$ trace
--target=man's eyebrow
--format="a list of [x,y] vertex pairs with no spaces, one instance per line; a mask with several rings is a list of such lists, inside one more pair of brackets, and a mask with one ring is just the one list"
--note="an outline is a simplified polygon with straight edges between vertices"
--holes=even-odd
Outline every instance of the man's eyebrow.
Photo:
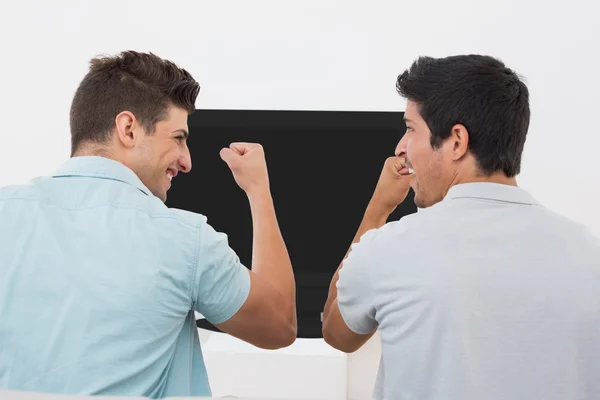
[[187,130],[183,129],[179,129],[173,132],[175,133],[179,132],[183,134],[186,139],[189,137],[189,134]]

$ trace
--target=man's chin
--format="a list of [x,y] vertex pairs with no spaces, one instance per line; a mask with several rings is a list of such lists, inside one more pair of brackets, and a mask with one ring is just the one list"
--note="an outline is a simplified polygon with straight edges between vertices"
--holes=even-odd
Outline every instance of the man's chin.
[[443,200],[442,199],[430,201],[427,201],[419,197],[417,193],[415,193],[414,200],[415,205],[420,209],[424,209],[433,206],[439,202]]
[[419,197],[418,193],[415,192],[414,201],[414,202],[418,209],[423,209],[428,207],[428,205],[420,198]]
[[153,195],[158,198],[164,203],[165,203],[167,198],[167,194],[166,191],[152,191]]

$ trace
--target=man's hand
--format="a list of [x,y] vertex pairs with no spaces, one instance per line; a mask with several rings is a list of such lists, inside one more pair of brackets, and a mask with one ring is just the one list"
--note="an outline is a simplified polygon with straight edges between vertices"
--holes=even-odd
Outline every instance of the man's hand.
[[245,191],[248,196],[264,192],[269,190],[269,182],[267,168],[263,149],[260,144],[252,143],[232,143],[229,148],[223,148],[220,153],[221,158],[226,162],[233,174],[235,180],[241,189]]
[[413,178],[412,174],[406,166],[404,157],[393,156],[386,159],[378,182],[369,206],[376,208],[381,210],[389,215],[395,210],[397,206],[403,202],[408,194],[411,182]]

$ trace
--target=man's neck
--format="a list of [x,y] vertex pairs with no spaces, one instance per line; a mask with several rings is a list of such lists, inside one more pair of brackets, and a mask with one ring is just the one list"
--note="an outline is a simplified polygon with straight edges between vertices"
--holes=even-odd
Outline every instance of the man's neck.
[[461,175],[456,173],[446,191],[444,197],[450,188],[456,185],[472,183],[485,182],[513,186],[518,187],[518,185],[515,177],[508,177],[503,173],[494,173],[490,175],[478,174]]
[[78,149],[70,156],[72,157],[93,156],[97,156],[111,159],[117,161],[121,161],[113,152],[106,148],[102,146],[94,145],[83,145]]
[[517,182],[515,177],[508,177],[503,173],[495,173],[489,176],[481,175],[463,178],[460,182],[454,184],[463,183],[467,183],[484,182],[500,184],[514,186],[518,186]]

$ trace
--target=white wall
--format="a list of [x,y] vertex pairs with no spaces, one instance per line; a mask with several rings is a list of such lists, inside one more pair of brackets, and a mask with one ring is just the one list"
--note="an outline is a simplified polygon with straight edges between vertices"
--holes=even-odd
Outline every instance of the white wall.
[[2,58],[0,79],[2,128],[0,135],[0,185],[23,181],[35,175],[49,172],[69,155],[68,111],[70,99],[92,56],[130,48],[155,52],[185,66],[203,84],[197,107],[212,108],[378,110],[402,110],[405,104],[394,91],[395,77],[419,55],[441,56],[459,53],[488,53],[499,57],[527,78],[532,94],[532,120],[520,182],[549,207],[587,224],[600,234],[599,177],[595,161],[600,145],[600,131],[596,116],[600,98],[600,76],[595,67],[600,60],[600,33],[591,0],[556,1],[520,0],[494,1],[465,0],[403,1],[219,1],[108,0],[103,2],[6,0],[0,4],[0,35]]
[[19,182],[50,171],[69,156],[68,112],[71,95],[86,71],[88,59],[100,53],[113,53],[125,49],[147,50],[172,59],[191,71],[203,86],[197,107],[215,108],[359,110],[403,110],[404,102],[395,94],[395,77],[419,55],[441,56],[460,53],[485,53],[497,56],[526,77],[531,92],[532,122],[519,183],[549,207],[589,226],[600,235],[600,179],[596,162],[600,148],[600,132],[597,115],[600,102],[600,75],[596,68],[600,59],[600,30],[591,0],[550,1],[528,0],[484,1],[479,0],[385,1],[225,1],[105,0],[101,2],[5,0],[0,3],[0,115],[3,125],[0,131],[0,185]]

